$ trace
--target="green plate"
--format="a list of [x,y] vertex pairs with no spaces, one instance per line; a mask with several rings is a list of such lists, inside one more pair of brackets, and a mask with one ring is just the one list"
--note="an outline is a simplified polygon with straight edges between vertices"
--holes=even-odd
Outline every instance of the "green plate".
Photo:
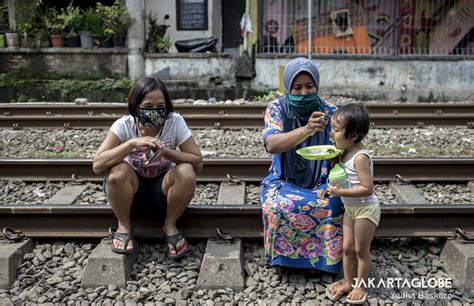
[[309,160],[324,160],[331,159],[343,153],[343,150],[336,149],[335,146],[331,145],[320,145],[318,146],[312,146],[301,148],[296,151],[296,153]]

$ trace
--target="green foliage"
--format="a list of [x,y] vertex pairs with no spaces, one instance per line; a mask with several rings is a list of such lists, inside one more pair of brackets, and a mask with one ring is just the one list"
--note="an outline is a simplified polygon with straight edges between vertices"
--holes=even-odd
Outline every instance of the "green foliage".
[[52,90],[56,90],[60,91],[63,96],[69,93],[78,91],[83,90],[103,90],[124,89],[128,89],[132,86],[132,81],[126,77],[121,78],[117,79],[106,78],[98,80],[77,80],[63,79],[59,80],[49,81],[45,83],[46,88]]
[[[36,86],[40,84],[50,90],[55,90],[60,91],[62,96],[81,90],[101,90],[105,91],[110,90],[129,90],[133,84],[133,80],[127,77],[106,78],[96,73],[52,73],[46,74],[39,71],[33,71],[19,70],[8,73],[0,74],[0,88],[9,87],[15,87]],[[17,99],[19,102],[32,101],[32,98],[21,95]]]
[[46,14],[43,6],[38,6],[36,10],[35,17],[33,24],[34,24],[33,35],[33,41],[35,46],[38,47],[40,46],[42,42],[50,40],[49,39],[49,32],[46,23]]
[[21,94],[17,96],[16,102],[37,102],[35,98],[31,98],[25,95]]
[[32,33],[35,28],[33,22],[34,21],[21,20],[23,21],[18,22],[17,25],[18,30],[20,34],[25,35],[25,36]]
[[131,88],[133,84],[133,80],[127,77],[123,77],[115,80],[114,84],[112,85],[112,89],[127,89]]
[[166,52],[168,52],[169,48],[172,46],[172,42],[169,36],[167,35],[165,35],[161,37],[156,46],[157,48],[162,50]]
[[81,11],[79,7],[72,6],[72,2],[70,2],[68,6],[64,9],[62,10],[62,14],[64,14],[64,22],[68,35],[77,35],[81,22]]
[[278,90],[271,90],[264,94],[265,95],[255,97],[254,100],[258,102],[270,102],[278,98],[279,96]]
[[9,27],[8,20],[8,10],[6,5],[0,5],[0,33],[3,33],[7,31]]
[[44,15],[45,24],[51,35],[57,35],[62,34],[66,31],[68,34],[72,34],[77,33],[80,25],[81,20],[80,9],[77,7],[73,6],[72,2],[65,8],[57,9],[53,7],[46,8]]
[[35,0],[23,0],[14,2],[15,8],[15,14],[17,29],[20,33],[26,36],[27,35],[32,33],[35,27],[34,22],[35,17],[37,8],[40,4]]
[[170,37],[166,35],[166,31],[169,26],[162,24],[158,24],[158,18],[150,12],[146,15],[147,31],[147,45],[150,45],[158,49],[163,49],[166,53],[172,44]]
[[47,8],[45,14],[45,23],[48,30],[51,35],[57,35],[61,34],[64,30],[66,28],[67,24],[66,22],[67,18],[66,14],[64,13],[64,9],[60,10],[50,7],[52,8]]
[[102,23],[98,16],[97,15],[94,8],[90,7],[82,11],[81,14],[82,16],[80,24],[79,31],[86,32],[90,32],[97,35],[101,35],[102,29]]
[[114,4],[110,6],[106,6],[99,2],[96,5],[95,11],[98,17],[103,23],[102,35],[107,36],[113,36],[124,35],[129,27],[133,21],[126,7],[122,5],[120,0],[115,0]]

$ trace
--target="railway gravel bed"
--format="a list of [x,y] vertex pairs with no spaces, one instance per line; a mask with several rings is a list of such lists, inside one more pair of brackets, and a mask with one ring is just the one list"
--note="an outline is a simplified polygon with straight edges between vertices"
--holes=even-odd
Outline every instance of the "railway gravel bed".
[[[0,290],[0,304],[51,303],[69,305],[163,305],[167,304],[222,305],[259,305],[266,303],[281,305],[312,305],[322,303],[331,303],[325,293],[326,286],[334,280],[334,275],[297,269],[284,269],[269,266],[264,254],[261,240],[244,240],[244,268],[246,275],[246,284],[243,292],[236,292],[229,288],[214,290],[195,289],[201,263],[205,249],[205,241],[199,240],[191,241],[188,255],[179,261],[168,259],[163,241],[145,241],[140,242],[140,250],[130,278],[125,288],[119,288],[114,285],[85,289],[80,288],[85,263],[95,244],[75,241],[37,242],[34,250],[24,256],[20,263],[19,275],[9,290]],[[396,278],[402,277],[410,281],[416,278],[448,278],[439,257],[443,244],[443,240],[435,239],[375,239],[372,248],[372,258],[374,269],[381,279]],[[395,287],[391,289],[369,289],[368,301],[371,305],[381,304],[405,305],[412,303],[463,305],[474,303],[474,290],[464,291],[453,288],[437,288],[421,289]]]
[[[260,104],[265,105],[278,97],[276,90],[270,91],[266,96],[256,97],[251,101],[243,99],[214,101],[212,98],[208,100],[198,99],[199,100],[189,99],[175,99],[171,101],[175,104],[206,105],[236,104],[234,105],[253,104],[251,105]],[[340,96],[322,96],[323,99],[331,103],[338,105],[342,105],[350,103],[377,104],[418,104],[421,102],[415,101],[397,101],[375,100],[364,100],[356,99],[352,97]],[[470,99],[463,101],[434,102],[422,102],[428,104],[447,103],[452,104],[470,104],[474,103],[474,99]],[[39,102],[42,103],[50,103],[54,104],[55,102]],[[30,102],[33,104],[37,102]],[[23,104],[25,103],[21,102]]]
[[[463,127],[446,128],[429,126],[424,128],[400,129],[372,129],[364,142],[374,156],[393,157],[411,157],[474,156],[474,130]],[[82,130],[71,130],[57,129],[53,130],[35,129],[16,130],[4,129],[0,131],[0,156],[4,158],[50,158],[54,157],[75,158],[92,158],[107,132],[103,130],[94,129]],[[262,142],[262,129],[242,129],[238,130],[224,129],[195,129],[193,133],[205,157],[240,158],[270,158],[269,154],[265,152]]]
[[[14,205],[39,205],[49,199],[58,191],[67,185],[76,184],[73,182],[49,182],[29,183],[17,180],[0,180],[0,203]],[[427,184],[417,184],[415,185],[423,195],[427,204],[474,204],[474,197],[470,190],[465,183],[453,184],[452,183],[446,184],[431,183]],[[219,184],[211,183],[206,184],[198,184],[195,195],[190,204],[195,204],[216,205],[218,200]],[[107,205],[106,198],[102,190],[101,184],[95,183],[87,183],[88,187],[79,197],[74,204],[79,205],[84,205],[93,204],[98,205],[102,204]],[[376,193],[381,203],[395,205],[400,203],[387,184],[375,184]],[[251,205],[260,205],[259,194],[260,187],[255,184],[248,184],[246,187],[246,204]]]

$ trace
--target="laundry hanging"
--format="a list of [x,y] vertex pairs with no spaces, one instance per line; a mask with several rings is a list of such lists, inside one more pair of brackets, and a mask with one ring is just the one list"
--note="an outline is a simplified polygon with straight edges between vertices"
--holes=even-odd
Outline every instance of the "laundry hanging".
[[241,33],[242,39],[248,33],[252,33],[252,24],[251,19],[249,14],[244,13],[242,17],[240,23]]

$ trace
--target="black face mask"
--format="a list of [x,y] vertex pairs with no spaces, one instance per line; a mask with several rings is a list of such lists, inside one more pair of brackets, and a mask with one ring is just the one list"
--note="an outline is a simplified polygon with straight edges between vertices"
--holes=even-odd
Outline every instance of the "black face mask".
[[165,107],[149,108],[145,108],[139,107],[138,110],[138,119],[145,127],[150,128],[156,128],[160,126],[164,123],[167,118],[169,114],[169,112],[166,106]]

